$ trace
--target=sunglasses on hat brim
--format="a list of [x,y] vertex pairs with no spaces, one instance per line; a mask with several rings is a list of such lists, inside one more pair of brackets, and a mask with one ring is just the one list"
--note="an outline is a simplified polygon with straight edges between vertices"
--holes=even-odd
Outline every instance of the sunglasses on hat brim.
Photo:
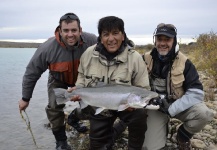
[[73,15],[65,15],[61,17],[60,20],[60,21],[65,20],[68,18],[69,18],[73,20],[79,20],[79,18],[77,16]]
[[157,25],[157,30],[159,28],[166,27],[172,29],[174,29],[176,32],[176,28],[173,24],[169,24],[159,23],[161,24]]

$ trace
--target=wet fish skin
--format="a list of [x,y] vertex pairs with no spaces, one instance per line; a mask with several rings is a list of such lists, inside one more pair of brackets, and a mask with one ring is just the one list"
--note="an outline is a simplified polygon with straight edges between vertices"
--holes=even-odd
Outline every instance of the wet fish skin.
[[90,87],[78,88],[70,93],[65,89],[59,88],[54,89],[54,90],[56,97],[57,104],[62,104],[70,100],[70,98],[74,95],[79,95],[81,98],[80,105],[81,103],[81,109],[82,109],[89,105],[92,106],[98,107],[97,111],[96,109],[96,114],[97,114],[106,109],[113,110],[123,111],[129,107],[134,108],[144,108],[149,102],[152,98],[154,98],[159,97],[157,93],[140,87],[125,85],[116,84],[114,85],[106,85],[94,87]]

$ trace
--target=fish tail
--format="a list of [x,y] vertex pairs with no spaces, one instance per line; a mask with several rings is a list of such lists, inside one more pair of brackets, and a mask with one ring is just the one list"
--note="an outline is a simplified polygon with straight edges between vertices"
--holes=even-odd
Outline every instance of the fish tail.
[[69,98],[67,98],[67,93],[68,93],[66,89],[60,88],[57,88],[53,89],[56,96],[56,101],[58,105],[66,103],[68,100],[69,102]]

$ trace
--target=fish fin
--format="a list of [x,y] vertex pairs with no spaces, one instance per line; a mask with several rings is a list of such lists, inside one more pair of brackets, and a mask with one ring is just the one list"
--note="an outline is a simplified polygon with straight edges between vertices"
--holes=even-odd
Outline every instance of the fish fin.
[[128,108],[130,106],[126,104],[121,104],[120,106],[119,104],[118,111],[122,111]]
[[64,111],[68,112],[72,112],[74,110],[78,108],[80,109],[80,106],[78,101],[72,103],[70,102],[66,102],[65,104]]
[[58,105],[63,104],[64,104],[68,101],[69,101],[68,97],[67,99],[65,95],[66,93],[66,89],[60,88],[54,88],[53,91],[54,89],[54,93],[56,96],[56,101]]
[[104,110],[106,109],[101,107],[99,108],[97,108],[95,114],[96,115],[100,113]]
[[80,102],[79,100],[80,108],[82,109],[87,107],[88,105],[81,100]]

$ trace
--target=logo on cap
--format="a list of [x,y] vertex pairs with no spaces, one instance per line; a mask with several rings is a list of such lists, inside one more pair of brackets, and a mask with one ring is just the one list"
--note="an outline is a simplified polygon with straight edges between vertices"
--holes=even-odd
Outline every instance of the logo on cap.
[[159,30],[162,31],[166,32],[168,30],[166,28],[163,28]]

